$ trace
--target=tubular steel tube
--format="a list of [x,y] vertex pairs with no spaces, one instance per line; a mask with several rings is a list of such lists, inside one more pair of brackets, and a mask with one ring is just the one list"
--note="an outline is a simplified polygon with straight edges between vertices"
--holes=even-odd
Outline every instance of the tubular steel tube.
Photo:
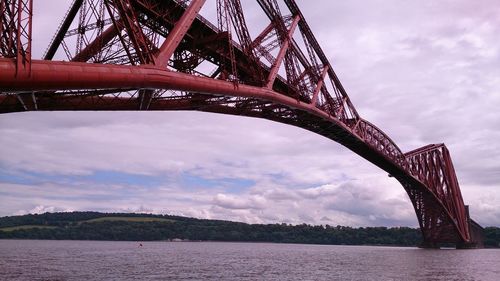
[[[233,82],[224,81],[177,72],[170,71],[149,65],[134,66],[94,64],[75,62],[49,61],[36,60],[32,61],[32,75],[28,77],[15,77],[15,60],[0,58],[0,91],[11,92],[81,89],[104,89],[157,88],[179,90],[185,90],[206,93],[257,98],[277,102],[295,108],[300,108],[323,118],[334,120],[330,115],[312,105],[301,102],[293,98],[280,94],[269,89],[240,84],[236,89]],[[349,131],[348,127],[338,122]]]

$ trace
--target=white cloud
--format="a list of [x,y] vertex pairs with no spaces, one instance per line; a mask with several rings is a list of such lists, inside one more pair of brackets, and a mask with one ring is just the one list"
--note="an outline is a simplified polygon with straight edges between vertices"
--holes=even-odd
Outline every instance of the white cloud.
[[258,196],[252,196],[248,198],[242,198],[242,196],[238,196],[223,194],[217,194],[214,198],[213,203],[217,206],[228,209],[264,209],[266,202],[265,198]]
[[24,210],[20,210],[14,213],[14,215],[36,214],[40,214],[48,212],[61,212],[66,211],[64,212],[74,211],[70,209],[61,209],[55,206],[47,206],[39,205],[37,206],[36,206],[32,209],[28,211]]

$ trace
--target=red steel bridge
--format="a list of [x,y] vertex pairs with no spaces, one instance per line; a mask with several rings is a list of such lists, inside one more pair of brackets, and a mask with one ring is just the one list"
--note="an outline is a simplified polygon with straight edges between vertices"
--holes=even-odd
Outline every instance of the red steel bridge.
[[359,115],[325,55],[303,15],[294,0],[256,0],[265,21],[260,29],[250,29],[245,20],[246,1],[234,0],[212,0],[213,17],[212,22],[198,14],[206,0],[73,0],[66,14],[54,15],[54,19],[63,19],[41,59],[32,59],[32,26],[33,0],[0,0],[0,112],[71,110],[194,110],[263,118],[303,128],[321,135],[341,144],[387,172],[402,184],[413,204],[423,236],[422,247],[437,247],[445,243],[453,243],[460,248],[482,247],[482,228],[469,217],[468,208],[464,204],[449,152],[444,144],[433,144],[405,153],[382,131]]

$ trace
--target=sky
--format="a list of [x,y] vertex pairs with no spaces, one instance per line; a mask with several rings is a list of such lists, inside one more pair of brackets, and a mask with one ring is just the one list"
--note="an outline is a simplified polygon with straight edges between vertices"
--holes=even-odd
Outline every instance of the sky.
[[[59,211],[89,210],[111,212],[139,212],[169,214],[257,223],[320,224],[358,226],[419,226],[412,205],[400,184],[383,171],[337,143],[303,129],[260,119],[195,112],[31,112],[0,115],[0,216]],[[500,7],[495,0],[470,1],[466,0],[420,1],[416,0],[332,1],[296,1],[361,117],[375,124],[391,137],[404,152],[432,143],[445,143],[450,150],[465,202],[469,205],[472,218],[484,226],[500,226],[500,40]],[[34,26],[34,57],[41,57],[70,1],[35,1]],[[243,1],[249,27],[262,26],[262,12],[248,1]],[[202,11],[209,19],[216,1],[207,1]]]

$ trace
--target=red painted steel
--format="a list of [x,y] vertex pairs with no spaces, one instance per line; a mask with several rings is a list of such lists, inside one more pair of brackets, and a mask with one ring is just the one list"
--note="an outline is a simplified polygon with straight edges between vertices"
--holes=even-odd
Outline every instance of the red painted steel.
[[296,15],[283,41],[279,52],[273,64],[268,77],[266,87],[270,89],[272,89],[277,74],[283,60],[290,44],[291,38],[300,19],[301,18],[297,15]]
[[169,32],[168,36],[160,48],[159,53],[154,60],[156,65],[162,66],[167,64],[168,61],[173,54],[175,50],[178,46],[190,27],[196,16],[204,5],[205,0],[193,0],[189,7],[186,10],[179,21],[175,25],[173,29]]
[[[448,149],[442,144],[438,145],[434,144],[423,147],[405,154],[406,161],[408,165],[409,172],[426,185],[426,186],[445,207],[453,221],[457,226],[461,235],[470,240],[469,228],[467,224],[468,219],[466,213],[458,182]],[[432,210],[434,206],[425,206],[425,211],[421,215],[422,217],[420,221],[421,227],[427,229],[426,233],[436,233],[441,226],[441,224],[445,224],[449,223],[446,217],[437,210]]]
[[[413,204],[424,238],[424,246],[434,247],[440,243],[457,243],[461,248],[480,244],[480,227],[471,220],[464,204],[449,152],[443,144],[427,146],[404,154],[388,136],[374,125],[360,117],[295,2],[291,0],[283,0],[285,5],[279,5],[277,0],[256,0],[269,20],[267,27],[254,33],[259,35],[252,40],[244,15],[244,10],[239,0],[216,0],[218,24],[213,24],[198,14],[206,0],[179,1],[169,0],[76,0],[68,11],[50,46],[46,60],[57,56],[58,49],[62,49],[68,61],[31,60],[31,0],[0,0],[1,21],[0,26],[0,113],[31,110],[197,110],[264,118],[304,128],[340,143],[386,171],[403,185]],[[79,12],[79,23],[72,23]],[[76,42],[75,51],[71,50],[71,42]],[[288,14],[282,16],[284,6]]]
[[315,106],[317,102],[319,93],[323,87],[325,78],[329,67],[327,65],[325,66],[324,66],[321,74],[321,78],[317,84],[315,89],[313,95],[311,103],[312,104]]
[[72,58],[71,61],[78,62],[85,62],[89,60],[94,56],[101,51],[103,47],[107,44],[115,37],[116,37],[123,27],[120,23],[117,25],[113,25],[109,27],[103,32],[99,35],[90,43],[83,49]]
[[31,52],[32,16],[32,0],[2,0],[0,3],[1,20],[0,29],[0,47],[1,55],[5,57],[16,57],[16,76],[23,76],[30,75],[31,61]]

